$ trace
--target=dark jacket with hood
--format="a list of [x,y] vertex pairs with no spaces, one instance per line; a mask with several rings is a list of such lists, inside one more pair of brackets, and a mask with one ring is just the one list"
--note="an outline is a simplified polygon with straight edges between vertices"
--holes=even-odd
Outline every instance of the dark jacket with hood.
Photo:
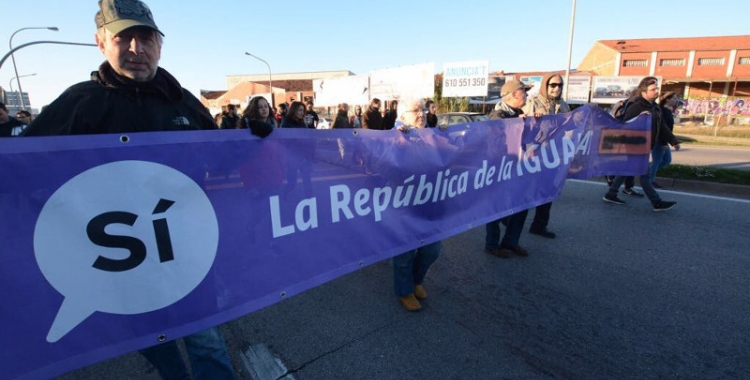
[[638,116],[645,111],[650,112],[652,121],[651,130],[651,149],[660,140],[665,141],[674,146],[680,144],[671,130],[667,126],[663,120],[661,110],[657,104],[647,100],[639,94],[628,99],[627,107],[624,112],[623,120],[629,120]]
[[547,115],[562,113],[566,113],[571,111],[570,106],[561,98],[550,98],[550,97],[547,91],[549,80],[560,75],[551,73],[544,76],[541,81],[539,93],[529,99],[523,109],[527,115],[533,115],[539,113]]
[[158,68],[154,80],[147,82],[137,82],[116,74],[108,62],[104,62],[91,76],[91,81],[81,82],[69,88],[47,107],[24,131],[23,136],[113,133],[157,131],[212,129],[216,128],[214,120],[205,107],[189,92],[181,87],[178,81],[164,69]]

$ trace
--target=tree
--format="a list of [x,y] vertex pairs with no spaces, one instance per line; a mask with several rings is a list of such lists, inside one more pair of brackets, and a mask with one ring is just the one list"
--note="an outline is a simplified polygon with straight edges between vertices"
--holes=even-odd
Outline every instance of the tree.
[[466,112],[470,110],[468,98],[464,97],[456,98],[442,98],[443,77],[443,73],[435,74],[434,102],[435,101],[438,113],[455,112]]

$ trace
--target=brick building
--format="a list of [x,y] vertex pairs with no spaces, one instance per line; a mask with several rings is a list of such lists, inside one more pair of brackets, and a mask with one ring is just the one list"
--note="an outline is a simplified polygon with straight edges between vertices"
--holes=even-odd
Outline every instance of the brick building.
[[661,76],[663,81],[663,91],[674,91],[686,98],[750,97],[750,35],[736,36],[618,40],[601,40],[596,42],[576,69],[580,71],[589,71],[601,76]]

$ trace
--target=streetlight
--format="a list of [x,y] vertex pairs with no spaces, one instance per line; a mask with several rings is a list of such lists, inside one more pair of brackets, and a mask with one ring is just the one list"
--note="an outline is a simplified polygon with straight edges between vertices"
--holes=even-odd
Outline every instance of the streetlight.
[[246,55],[250,56],[259,60],[264,63],[265,63],[268,68],[269,74],[269,90],[271,94],[271,104],[273,108],[274,100],[274,96],[272,86],[272,77],[270,65],[264,60],[248,52],[245,52]]
[[[37,74],[35,73],[31,73],[33,74],[28,74],[14,77],[10,79],[9,83],[9,87],[11,92],[15,92],[13,88],[13,87],[12,83],[14,79],[18,82],[18,78],[23,77],[36,76]],[[17,106],[19,106],[18,99],[16,105]],[[18,109],[21,110],[22,108],[22,107]]]
[[11,56],[18,85],[19,91],[19,97],[20,101],[21,109],[24,109],[25,107],[22,94],[23,94],[21,83],[19,79],[18,71],[14,57],[12,53],[13,49],[12,42],[13,37],[19,32],[24,30],[37,29],[45,29],[53,31],[59,31],[58,27],[27,27],[16,30],[12,35],[9,40],[9,47],[11,50]]
[[563,98],[568,102],[568,95],[570,71],[572,52],[573,41],[575,21],[576,4],[576,0],[572,0],[572,10],[570,26],[568,53],[566,70],[566,74],[564,80],[564,93]]

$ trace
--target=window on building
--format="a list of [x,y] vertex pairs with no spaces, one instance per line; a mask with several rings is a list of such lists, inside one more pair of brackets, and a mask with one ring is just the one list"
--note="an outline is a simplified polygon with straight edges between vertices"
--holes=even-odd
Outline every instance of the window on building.
[[685,64],[685,59],[681,58],[679,59],[661,59],[660,62],[660,66],[684,66]]
[[648,60],[624,60],[623,63],[623,67],[647,67]]
[[750,57],[740,57],[739,60],[738,64],[741,65],[750,65]]
[[725,63],[725,58],[699,58],[698,61],[698,65],[701,66],[723,66]]

